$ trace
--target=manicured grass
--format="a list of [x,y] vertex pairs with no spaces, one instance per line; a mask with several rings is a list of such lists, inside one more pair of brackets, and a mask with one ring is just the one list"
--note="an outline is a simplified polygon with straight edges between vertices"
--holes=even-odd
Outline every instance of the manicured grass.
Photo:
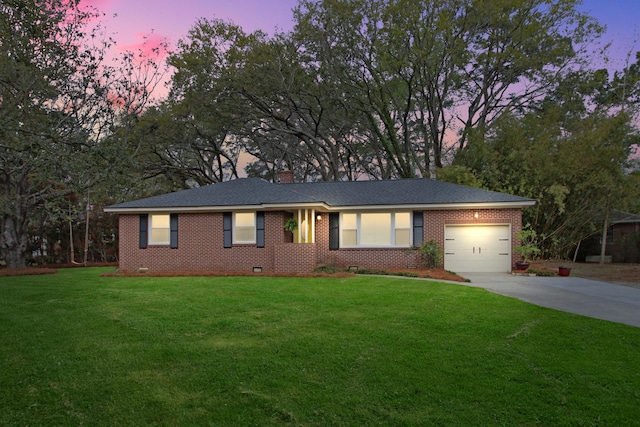
[[99,277],[100,269],[73,269],[46,276],[0,278],[0,425],[112,425],[125,426],[158,425],[294,425],[317,426],[373,425],[520,426],[612,426],[637,425],[640,417],[640,329],[541,308],[474,288],[416,280],[360,276],[344,278],[190,277],[155,278]]

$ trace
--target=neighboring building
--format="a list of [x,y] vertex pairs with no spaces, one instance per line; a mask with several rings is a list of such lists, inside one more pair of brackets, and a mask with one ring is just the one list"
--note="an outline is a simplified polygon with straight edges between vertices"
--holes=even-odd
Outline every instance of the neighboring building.
[[[132,271],[147,267],[150,271],[207,271],[297,273],[309,272],[322,265],[350,268],[382,269],[419,267],[419,260],[413,248],[433,239],[444,249],[444,269],[457,272],[510,272],[516,260],[514,254],[515,234],[521,229],[521,209],[536,203],[530,199],[427,179],[333,182],[291,183],[291,174],[282,173],[280,185],[253,178],[240,179],[110,206],[104,212],[119,213],[120,270]],[[284,230],[284,223],[291,217],[296,218],[298,226],[295,234]]]
[[[607,237],[605,254],[607,262],[620,263],[640,263],[640,215],[623,212],[615,210],[611,212]],[[601,244],[602,239],[601,232],[585,240],[580,249],[579,256],[579,260],[585,260],[589,262],[599,262],[600,258]]]

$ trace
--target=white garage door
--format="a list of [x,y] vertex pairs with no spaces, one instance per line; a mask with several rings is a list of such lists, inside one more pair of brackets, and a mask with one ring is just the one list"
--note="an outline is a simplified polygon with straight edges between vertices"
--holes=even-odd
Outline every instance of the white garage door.
[[511,272],[511,234],[509,225],[489,225],[477,226],[445,226],[444,265],[446,270],[457,272]]

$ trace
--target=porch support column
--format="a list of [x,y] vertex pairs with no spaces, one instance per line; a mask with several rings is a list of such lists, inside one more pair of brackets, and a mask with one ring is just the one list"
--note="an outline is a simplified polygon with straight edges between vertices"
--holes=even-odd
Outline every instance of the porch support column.
[[316,218],[315,209],[312,209],[311,212],[311,234],[310,243],[315,243],[315,224]]
[[304,233],[304,243],[308,243],[309,223],[309,210],[305,208],[304,213],[305,228]]

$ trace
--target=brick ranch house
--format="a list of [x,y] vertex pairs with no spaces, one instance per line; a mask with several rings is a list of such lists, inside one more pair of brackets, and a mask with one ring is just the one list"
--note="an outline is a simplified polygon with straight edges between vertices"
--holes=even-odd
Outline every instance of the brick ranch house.
[[[304,273],[323,265],[351,268],[385,269],[419,267],[419,257],[412,249],[433,238],[444,251],[444,269],[457,272],[509,272],[517,260],[514,252],[515,234],[521,229],[521,209],[536,203],[530,199],[427,179],[333,182],[293,183],[290,172],[281,174],[280,183],[272,183],[256,178],[243,178],[110,206],[105,211],[119,214],[120,269],[131,272],[145,267],[152,271],[206,271]],[[293,233],[284,229],[285,222],[293,216],[299,225]]]

